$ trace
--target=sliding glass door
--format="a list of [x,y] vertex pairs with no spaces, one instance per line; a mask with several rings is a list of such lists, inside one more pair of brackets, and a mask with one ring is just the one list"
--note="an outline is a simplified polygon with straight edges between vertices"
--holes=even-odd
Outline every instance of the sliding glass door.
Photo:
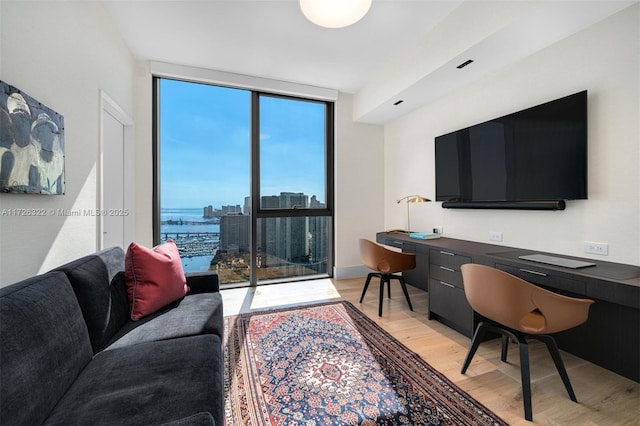
[[174,80],[155,78],[155,206],[154,231],[156,244],[172,238],[179,247],[185,271],[217,270],[222,284],[256,284],[318,275],[327,276],[331,270],[333,159],[333,103],[279,96],[252,91]]

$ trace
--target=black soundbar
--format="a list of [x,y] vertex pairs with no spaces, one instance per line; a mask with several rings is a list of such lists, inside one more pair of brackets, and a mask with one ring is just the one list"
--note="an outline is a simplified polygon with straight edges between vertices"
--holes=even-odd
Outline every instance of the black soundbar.
[[442,208],[473,209],[503,209],[526,210],[565,210],[566,205],[564,200],[557,200],[553,201],[535,201],[513,202],[471,202],[449,201],[442,202]]

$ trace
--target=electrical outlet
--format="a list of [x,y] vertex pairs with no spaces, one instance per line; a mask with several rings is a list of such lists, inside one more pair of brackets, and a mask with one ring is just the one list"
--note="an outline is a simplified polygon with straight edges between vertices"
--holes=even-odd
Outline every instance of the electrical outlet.
[[443,232],[443,227],[441,226],[435,226],[432,231],[435,233],[440,234],[444,233]]
[[584,241],[584,251],[585,253],[601,255],[605,256],[608,255],[608,243],[596,242]]
[[500,242],[504,239],[503,238],[502,232],[492,231],[489,234],[489,239],[492,241]]

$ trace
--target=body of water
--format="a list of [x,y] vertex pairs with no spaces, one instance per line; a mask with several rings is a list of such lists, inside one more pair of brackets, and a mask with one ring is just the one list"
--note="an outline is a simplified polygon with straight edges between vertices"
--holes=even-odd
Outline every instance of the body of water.
[[220,227],[218,223],[213,224],[197,224],[199,225],[187,224],[180,225],[174,224],[170,224],[162,225],[161,223],[160,229],[161,233],[179,233],[212,232],[220,232]]
[[204,222],[208,220],[203,217],[203,208],[182,208],[178,209],[172,208],[161,208],[161,221],[176,220],[191,221],[195,221]]
[[182,258],[183,268],[185,272],[195,272],[208,271],[210,268],[210,264],[213,256],[195,256],[188,258]]
[[[181,252],[181,256],[184,272],[196,272],[209,270],[210,264],[219,243],[219,237],[215,236],[202,236],[188,235],[194,233],[214,232],[219,234],[220,230],[220,226],[218,222],[203,218],[203,208],[185,208],[183,209],[161,209],[161,214],[160,237],[164,242],[165,236],[174,239]],[[203,246],[211,249],[211,254],[190,256],[188,254],[196,248],[198,253],[202,251]],[[166,224],[167,221],[183,222],[183,224]]]
[[[219,221],[206,218],[203,217],[203,208],[167,209],[162,208],[160,217],[161,223],[160,230],[162,234],[167,232],[174,233],[205,232],[220,232]],[[182,224],[166,224],[167,221],[178,222],[182,221]]]

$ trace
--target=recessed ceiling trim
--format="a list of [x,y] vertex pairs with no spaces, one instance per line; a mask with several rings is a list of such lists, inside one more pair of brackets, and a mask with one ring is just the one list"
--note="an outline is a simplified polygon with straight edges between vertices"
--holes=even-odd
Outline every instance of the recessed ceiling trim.
[[[565,2],[532,2],[527,10],[513,16],[508,16],[495,31],[487,33],[473,44],[460,51],[448,49],[449,60],[429,69],[421,76],[412,74],[413,82],[405,75],[396,73],[394,80],[385,82],[384,90],[369,85],[354,96],[354,120],[358,122],[383,125],[415,110],[455,90],[480,79],[508,65],[530,56],[603,20],[633,3],[629,0],[624,1],[592,2],[587,1]],[[451,72],[455,67],[472,57],[483,58],[479,62],[461,72]],[[400,109],[391,104],[398,98],[409,99]],[[464,2],[468,7],[475,6],[477,2]],[[394,69],[407,69],[410,67],[401,67],[399,62]]]
[[338,91],[334,89],[325,88],[246,75],[213,70],[189,66],[156,61],[150,61],[149,66],[152,75],[160,77],[170,78],[252,90],[257,90],[271,93],[301,97],[327,101],[336,101],[338,98]]

